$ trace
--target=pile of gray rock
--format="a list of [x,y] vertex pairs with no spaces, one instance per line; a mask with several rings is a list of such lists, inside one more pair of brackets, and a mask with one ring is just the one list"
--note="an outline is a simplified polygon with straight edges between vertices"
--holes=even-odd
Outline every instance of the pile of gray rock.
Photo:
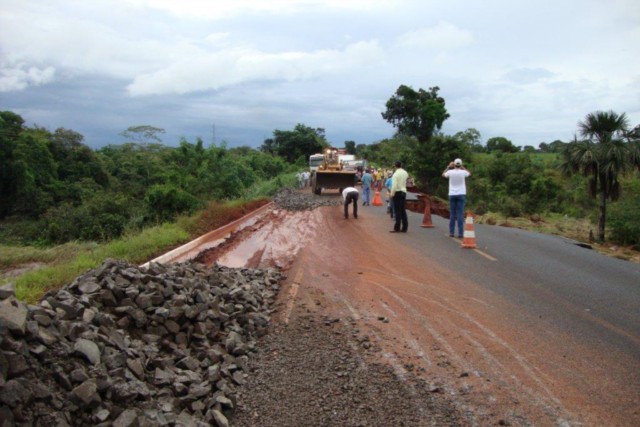
[[274,203],[280,208],[292,211],[311,210],[321,206],[333,206],[342,205],[342,197],[317,196],[312,194],[310,189],[300,190],[296,191],[288,188],[283,188],[276,193],[273,198]]
[[234,409],[236,390],[247,378],[249,358],[255,350],[256,339],[265,333],[270,319],[269,314],[284,275],[277,269],[234,269],[217,266],[210,268],[194,263],[170,265],[153,264],[146,270],[123,261],[107,260],[103,265],[79,277],[71,284],[58,291],[47,294],[38,305],[27,305],[17,300],[10,290],[0,293],[0,425],[64,426],[68,425],[123,426],[179,425],[183,426],[228,425],[226,415]]

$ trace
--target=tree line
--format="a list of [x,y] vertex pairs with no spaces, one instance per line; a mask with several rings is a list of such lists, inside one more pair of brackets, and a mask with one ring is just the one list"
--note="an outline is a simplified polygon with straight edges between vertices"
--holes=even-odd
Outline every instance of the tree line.
[[[240,198],[254,185],[267,181],[294,168],[284,158],[247,147],[228,149],[225,145],[205,147],[201,138],[192,143],[182,139],[177,147],[169,147],[156,142],[134,141],[93,150],[83,143],[83,135],[72,130],[59,128],[52,132],[39,126],[28,127],[21,116],[9,111],[2,111],[0,116],[0,234],[5,239],[11,239],[19,243],[41,242],[46,244],[61,243],[73,240],[107,240],[121,235],[128,230],[140,229],[148,225],[172,219],[178,214],[192,212],[203,207],[207,201]],[[145,126],[130,128],[126,135],[132,139],[137,135],[151,140],[161,129]]]
[[[640,205],[633,193],[640,168],[640,124],[632,129],[625,113],[619,114],[613,111],[598,111],[587,114],[578,124],[578,134],[572,142],[555,141],[550,144],[541,144],[538,150],[526,146],[523,152],[504,137],[490,138],[484,147],[479,143],[480,135],[474,128],[450,137],[439,132],[445,120],[449,118],[445,101],[438,93],[439,87],[415,90],[402,84],[387,102],[382,117],[397,128],[397,136],[403,141],[384,141],[377,146],[363,147],[362,152],[369,157],[380,154],[387,164],[391,164],[387,154],[404,156],[408,169],[414,172],[426,192],[444,197],[446,193],[439,178],[442,167],[452,159],[458,157],[469,159],[474,170],[474,179],[470,181],[470,203],[478,210],[499,210],[515,217],[523,212],[532,213],[550,211],[575,213],[584,204],[571,186],[577,176],[585,177],[588,196],[598,200],[598,241],[604,241],[607,218],[607,202],[619,200],[623,182],[628,181],[632,196],[629,209],[622,214],[632,221],[616,221],[618,239],[637,244],[640,238],[639,216],[630,212]],[[535,155],[536,151],[558,153],[551,160]],[[479,153],[492,153],[488,159]]]
[[[134,126],[120,134],[131,142],[93,150],[84,144],[82,134],[61,127],[52,132],[36,126],[27,127],[19,115],[6,110],[0,114],[0,227],[6,228],[22,217],[19,235],[28,241],[58,243],[76,239],[103,240],[119,236],[129,229],[137,229],[202,208],[207,201],[240,198],[254,185],[306,167],[309,156],[330,146],[323,128],[313,128],[299,123],[291,130],[277,130],[256,149],[245,147],[228,149],[225,144],[205,147],[201,138],[192,143],[182,139],[177,147],[163,146],[159,137],[165,131],[151,126]],[[505,137],[492,137],[483,142],[479,132],[472,128],[449,136],[441,132],[442,125],[450,117],[438,87],[416,90],[402,84],[387,102],[382,117],[398,129],[394,137],[368,144],[345,141],[343,145],[348,152],[379,166],[388,167],[400,159],[424,192],[447,199],[447,182],[440,177],[443,168],[451,159],[461,157],[473,172],[473,179],[469,180],[468,206],[477,213],[496,212],[509,217],[549,212],[578,217],[592,217],[598,225],[598,240],[604,240],[606,222],[612,225],[612,238],[621,243],[640,244],[640,185],[638,181],[640,128],[630,129],[626,115],[610,111],[590,113],[581,121],[575,141],[542,143],[537,147],[518,147]],[[618,200],[620,195],[626,195],[607,213],[607,202]]]

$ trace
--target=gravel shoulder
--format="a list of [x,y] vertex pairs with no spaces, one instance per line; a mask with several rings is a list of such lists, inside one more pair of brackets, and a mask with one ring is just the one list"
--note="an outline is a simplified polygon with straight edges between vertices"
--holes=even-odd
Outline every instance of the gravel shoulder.
[[230,419],[233,425],[263,427],[325,426],[329,425],[350,426],[454,426],[467,424],[460,414],[442,393],[442,388],[432,386],[409,372],[399,376],[391,366],[376,361],[379,346],[360,330],[359,322],[349,317],[341,318],[330,317],[325,314],[326,300],[322,292],[316,291],[305,301],[295,306],[287,324],[281,320],[273,324],[269,334],[258,341],[259,352],[252,362],[248,381],[239,392],[237,409]]

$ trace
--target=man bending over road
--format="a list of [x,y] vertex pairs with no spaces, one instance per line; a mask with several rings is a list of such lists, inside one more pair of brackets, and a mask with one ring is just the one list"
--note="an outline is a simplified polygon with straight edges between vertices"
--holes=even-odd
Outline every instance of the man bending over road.
[[348,205],[353,201],[353,217],[357,219],[358,217],[357,213],[358,209],[358,203],[359,193],[357,189],[353,187],[347,187],[342,191],[342,195],[344,200],[344,215],[345,219],[348,219]]

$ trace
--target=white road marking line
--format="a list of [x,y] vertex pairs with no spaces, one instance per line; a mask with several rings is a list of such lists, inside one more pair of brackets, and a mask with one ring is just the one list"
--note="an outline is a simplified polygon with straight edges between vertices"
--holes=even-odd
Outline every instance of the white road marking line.
[[[478,249],[472,249],[476,252],[482,256],[492,261],[497,261],[497,258],[495,258],[488,254]],[[458,238],[453,238],[456,240],[461,240]],[[448,234],[445,234],[445,236],[450,237]],[[475,239],[475,234],[473,236]],[[472,236],[468,236],[466,237],[470,237]]]
[[475,252],[492,261],[497,261],[497,258],[495,258],[484,252],[478,249],[473,249]]

